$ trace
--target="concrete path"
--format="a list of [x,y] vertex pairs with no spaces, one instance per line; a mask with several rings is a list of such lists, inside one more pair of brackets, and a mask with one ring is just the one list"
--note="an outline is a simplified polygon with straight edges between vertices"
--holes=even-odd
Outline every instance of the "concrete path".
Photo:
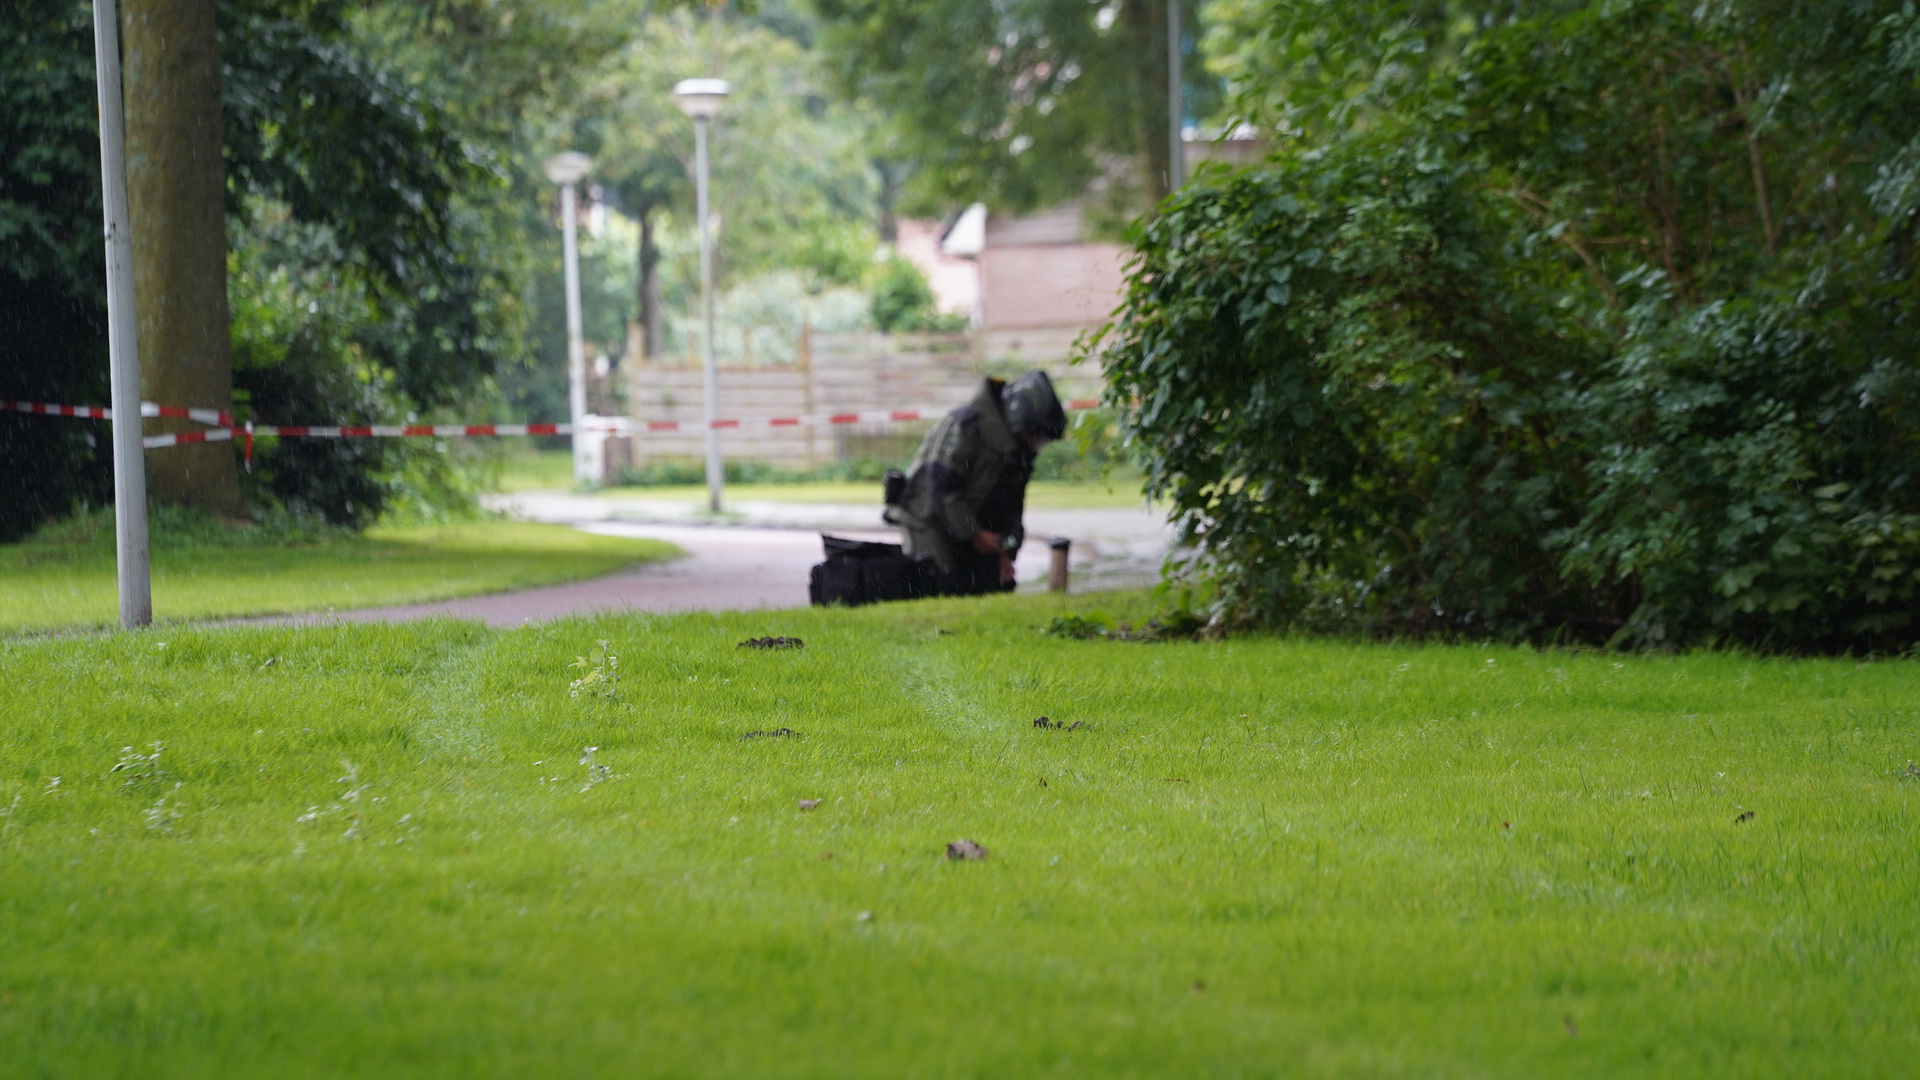
[[[283,624],[409,620],[437,616],[478,619],[502,627],[584,613],[618,611],[744,610],[806,606],[809,568],[823,558],[820,531],[866,539],[897,540],[897,534],[877,521],[877,508],[829,504],[770,503],[742,504],[717,523],[684,503],[617,500],[557,493],[531,493],[490,498],[491,507],[524,519],[569,524],[595,534],[664,540],[687,550],[688,556],[584,582],[424,604],[288,616],[246,621]],[[1015,565],[1023,590],[1044,588],[1048,557],[1045,538],[1062,535],[1073,539],[1071,571],[1073,592],[1141,586],[1158,580],[1159,563],[1168,549],[1170,533],[1159,517],[1146,511],[1095,509],[1031,511],[1026,519],[1031,538]]]

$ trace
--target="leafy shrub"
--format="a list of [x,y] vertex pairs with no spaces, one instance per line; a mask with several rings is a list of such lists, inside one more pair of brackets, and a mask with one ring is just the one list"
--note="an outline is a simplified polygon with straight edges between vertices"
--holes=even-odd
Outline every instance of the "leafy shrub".
[[966,329],[968,321],[967,315],[940,315],[935,306],[935,297],[925,277],[915,265],[905,258],[895,257],[880,264],[875,272],[869,311],[874,327],[883,332],[952,332]]
[[[1629,583],[1639,598],[1621,631],[1625,639],[1652,645],[1714,637],[1806,647],[1894,647],[1915,637],[1915,605],[1920,597],[1920,376],[1910,307],[1873,284],[1876,267],[1823,276],[1792,295],[1746,297],[1687,310],[1672,304],[1662,283],[1629,313],[1629,333],[1620,350],[1572,407],[1563,427],[1580,427],[1590,454],[1585,512],[1574,526],[1551,537],[1568,573],[1585,583]],[[1869,248],[1857,255],[1880,261]]]
[[1032,479],[1086,483],[1107,480],[1116,470],[1131,475],[1131,470],[1121,443],[1121,429],[1109,409],[1069,413],[1069,428],[1065,437],[1046,446],[1036,458]]
[[1216,602],[1238,620],[1423,633],[1526,635],[1595,617],[1605,605],[1566,583],[1540,537],[1568,523],[1573,508],[1560,476],[1578,466],[1551,420],[1570,390],[1558,376],[1598,360],[1595,342],[1543,319],[1559,268],[1509,236],[1507,210],[1475,189],[1470,171],[1428,148],[1361,141],[1190,193],[1144,230],[1115,345],[1105,355],[1110,401],[1125,402],[1129,435],[1144,454],[1149,493],[1166,498],[1219,586]]
[[1220,619],[1391,634],[1432,634],[1664,647],[1719,641],[1798,649],[1899,649],[1915,640],[1920,581],[1920,331],[1920,17],[1896,3],[1858,0],[1844,19],[1750,2],[1693,7],[1657,0],[1565,5],[1486,20],[1402,19],[1297,0],[1249,0],[1271,23],[1234,61],[1249,90],[1242,104],[1300,134],[1254,171],[1203,176],[1139,231],[1125,304],[1101,343],[1110,396],[1154,494],[1167,498],[1198,555],[1171,569],[1203,587]]
[[[380,312],[364,286],[332,264],[328,233],[291,224],[280,209],[266,203],[255,207],[256,224],[234,253],[230,288],[236,417],[261,423],[358,425],[413,422],[418,415],[394,370],[369,343],[383,334]],[[242,487],[256,516],[285,512],[359,529],[385,515],[427,521],[470,514],[477,508],[477,450],[456,441],[259,437],[249,469],[242,474]]]

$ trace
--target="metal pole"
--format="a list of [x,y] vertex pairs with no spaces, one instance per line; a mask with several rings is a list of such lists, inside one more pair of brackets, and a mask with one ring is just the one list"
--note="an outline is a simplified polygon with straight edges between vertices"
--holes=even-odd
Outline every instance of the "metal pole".
[[1185,181],[1183,134],[1184,119],[1182,37],[1183,33],[1182,0],[1168,0],[1168,100],[1170,127],[1169,140],[1169,191],[1179,188]]
[[569,405],[573,432],[571,439],[574,478],[576,483],[589,483],[596,479],[588,474],[584,419],[587,412],[583,334],[578,263],[576,184],[569,182],[561,185],[561,208],[563,223],[563,249],[568,350]]
[[718,417],[718,384],[714,353],[715,330],[712,245],[710,226],[708,140],[709,119],[698,116],[695,120],[696,138],[696,192],[700,253],[701,298],[703,325],[701,337],[706,428],[706,474],[710,510],[715,514],[721,512],[724,475],[718,429],[713,426]]
[[150,625],[152,619],[144,453],[140,409],[141,395],[124,151],[124,120],[116,0],[93,0],[108,305],[112,452],[115,482],[116,553],[121,627],[131,629]]

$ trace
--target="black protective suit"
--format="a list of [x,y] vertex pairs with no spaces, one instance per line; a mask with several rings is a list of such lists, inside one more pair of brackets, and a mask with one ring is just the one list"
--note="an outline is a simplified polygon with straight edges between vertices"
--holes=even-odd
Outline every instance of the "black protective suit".
[[[1063,436],[1065,416],[1046,373],[1035,370],[1009,384],[997,378],[986,378],[971,401],[947,414],[925,438],[896,494],[890,496],[884,519],[902,529],[903,544],[896,550],[893,545],[828,543],[829,561],[814,570],[813,602],[858,603],[925,596],[977,594],[1012,590],[1014,583],[1001,581],[1001,556],[1013,557],[1024,539],[1024,499],[1039,444]],[[984,554],[975,548],[974,537],[983,530],[998,537],[999,551]]]
[[1036,453],[1012,432],[1003,406],[1004,382],[987,378],[971,401],[945,416],[923,442],[908,473],[902,503],[889,509],[888,519],[901,527],[904,553],[918,561],[931,564],[946,580],[942,593],[967,594],[1002,590],[999,578],[1000,552],[984,554],[974,549],[972,539],[982,529],[1003,537],[1003,553],[1014,556],[1024,539],[1024,498]]

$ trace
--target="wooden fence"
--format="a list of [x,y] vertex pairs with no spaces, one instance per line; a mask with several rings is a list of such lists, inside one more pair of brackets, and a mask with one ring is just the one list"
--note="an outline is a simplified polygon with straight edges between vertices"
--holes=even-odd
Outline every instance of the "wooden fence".
[[[742,419],[916,408],[948,409],[968,401],[987,374],[1009,377],[1034,368],[1046,369],[1064,399],[1098,397],[1102,384],[1094,364],[1068,365],[1077,330],[1055,330],[954,334],[807,334],[792,365],[721,369],[718,373],[721,417]],[[723,430],[722,447],[728,459],[762,462],[797,469],[867,458],[887,460],[908,456],[928,423]],[[643,364],[626,373],[627,414],[637,420],[699,422],[704,416],[701,370],[693,365]],[[609,471],[654,460],[695,458],[704,454],[704,436],[699,430],[635,434],[628,449],[619,441],[607,447],[606,467]]]

